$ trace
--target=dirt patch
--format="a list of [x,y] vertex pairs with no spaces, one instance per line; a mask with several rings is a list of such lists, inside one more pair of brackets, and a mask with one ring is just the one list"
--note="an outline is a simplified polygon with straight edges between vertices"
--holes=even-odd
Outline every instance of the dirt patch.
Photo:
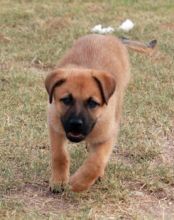
[[23,206],[26,213],[30,211],[35,211],[40,213],[41,214],[47,215],[49,213],[56,214],[63,213],[67,213],[72,210],[76,210],[78,206],[77,204],[73,203],[73,204],[65,198],[64,194],[53,194],[49,191],[48,187],[48,183],[43,184],[43,185],[39,184],[35,184],[27,183],[21,189],[14,191],[12,191],[5,196],[5,200],[14,201],[19,202]]
[[8,37],[0,33],[0,43],[7,43],[11,42],[11,39]]
[[174,23],[163,23],[165,24],[161,24],[161,28],[169,30],[174,30]]
[[73,16],[71,15],[66,17],[65,15],[62,19],[62,17],[60,18],[52,18],[47,20],[44,24],[45,28],[50,29],[55,29],[53,30],[57,29],[55,30],[61,30],[68,27],[69,26],[71,22],[71,18],[69,18]]
[[149,195],[149,194],[142,191],[133,191],[131,197],[130,195],[130,199],[129,204],[124,204],[120,202],[104,204],[102,208],[99,209],[95,208],[91,209],[91,212],[89,216],[93,219],[99,220],[100,219],[104,220],[105,219],[111,220],[120,219],[128,220],[137,219],[150,219],[157,220],[161,219],[166,220],[173,219],[174,217],[174,203],[170,201],[163,199],[159,199],[157,198],[153,195]]
[[173,219],[174,217],[174,204],[173,202],[166,199],[167,198],[159,199],[154,196],[155,195],[150,195],[145,193],[141,191],[134,191],[132,196],[130,206],[128,210],[132,211],[131,210],[139,216],[146,217],[146,219],[167,219]]
[[51,17],[46,20],[47,21],[40,19],[39,19],[36,21],[39,26],[43,29],[51,31],[58,31],[62,30],[61,31],[65,28],[69,27],[70,23],[71,24],[73,17],[73,15],[71,14],[66,14],[62,17]]
[[99,4],[90,3],[86,3],[87,11],[87,12],[92,13],[100,13],[105,11],[106,10],[105,5],[101,3]]
[[[131,219],[136,216],[141,217],[147,219],[155,219],[153,220],[162,219],[174,219],[174,205],[173,201],[171,201],[165,198],[159,199],[155,195],[151,194],[151,195],[146,192],[140,190],[138,191],[132,191],[131,194],[129,204],[116,203],[112,203],[104,204],[103,205],[102,209],[94,206],[91,210],[89,214],[93,219],[115,219],[115,216],[120,216],[124,219]],[[28,212],[33,211],[39,212],[41,214],[48,215],[49,213],[56,214],[56,215],[65,213],[67,214],[71,212],[77,212],[79,208],[79,205],[73,202],[66,199],[64,194],[60,194],[54,195],[48,191],[48,185],[46,182],[44,185],[34,184],[29,184],[24,185],[23,188],[15,192],[11,192],[4,198],[10,201],[14,200],[23,204],[24,212]]]
[[165,162],[165,164],[170,166],[174,166],[174,129],[173,127],[172,133],[164,138],[163,143],[164,141],[163,146],[163,148],[161,154],[162,160],[164,164]]
[[153,167],[154,166],[161,165],[161,164],[166,166],[167,167],[174,167],[174,127],[173,127],[170,133],[171,134],[168,134],[164,135],[162,130],[160,128],[159,131],[159,140],[161,144],[160,154],[151,162],[151,166]]
[[34,57],[32,61],[30,62],[32,63],[26,64],[26,67],[31,68],[33,67],[34,68],[44,71],[49,71],[54,68],[55,68],[55,65],[48,63],[43,63],[39,58],[35,57]]

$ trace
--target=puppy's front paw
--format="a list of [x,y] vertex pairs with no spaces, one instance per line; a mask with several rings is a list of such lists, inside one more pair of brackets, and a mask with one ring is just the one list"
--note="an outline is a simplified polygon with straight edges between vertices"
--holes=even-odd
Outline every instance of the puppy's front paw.
[[93,185],[96,179],[93,179],[89,178],[82,174],[81,175],[75,174],[70,178],[70,187],[72,191],[77,192],[81,192],[86,190],[90,188],[91,185]]
[[50,184],[49,189],[52,193],[57,194],[58,193],[62,193],[64,191],[65,187],[63,184]]
[[68,178],[65,178],[61,179],[63,178],[59,179],[61,178],[54,179],[56,178],[52,178],[50,179],[49,190],[53,193],[61,193],[65,190],[66,186],[67,188]]

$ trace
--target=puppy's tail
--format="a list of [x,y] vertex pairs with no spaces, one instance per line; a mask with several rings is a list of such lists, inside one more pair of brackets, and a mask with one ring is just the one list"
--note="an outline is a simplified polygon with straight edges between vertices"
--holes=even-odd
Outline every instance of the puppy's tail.
[[127,39],[129,38],[121,37],[120,39],[125,46],[129,49],[133,50],[137,52],[144,53],[150,55],[154,55],[152,54],[156,51],[155,50],[157,44],[157,40],[151,40],[150,42],[146,43],[141,42],[132,40]]

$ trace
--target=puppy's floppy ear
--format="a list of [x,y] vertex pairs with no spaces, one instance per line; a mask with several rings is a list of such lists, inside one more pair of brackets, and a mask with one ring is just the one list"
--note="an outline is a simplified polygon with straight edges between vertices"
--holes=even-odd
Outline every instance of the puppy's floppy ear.
[[109,99],[112,95],[114,93],[116,86],[116,82],[114,78],[110,73],[97,71],[93,71],[92,74],[92,75],[98,86],[100,90],[104,103],[107,104]]
[[47,75],[46,79],[45,80],[45,87],[48,93],[49,97],[49,102],[52,103],[53,96],[54,90],[57,87],[62,85],[65,81],[65,73],[62,69],[58,69],[56,70],[55,70]]

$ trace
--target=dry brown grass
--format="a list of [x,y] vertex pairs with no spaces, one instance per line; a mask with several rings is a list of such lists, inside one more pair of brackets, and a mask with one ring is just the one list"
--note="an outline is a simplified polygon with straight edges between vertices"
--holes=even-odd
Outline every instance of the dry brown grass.
[[[174,76],[173,72],[174,66],[173,61],[174,57],[173,30],[173,14],[174,6],[173,2],[160,0],[155,2],[149,0],[143,1],[124,0],[116,1],[84,1],[80,0],[74,1],[45,1],[36,0],[28,1],[11,1],[1,0],[0,21],[0,88],[1,94],[0,99],[1,103],[0,114],[0,206],[0,219],[99,219],[174,219],[174,123],[173,119],[174,113]],[[105,25],[118,26],[125,18],[131,18],[136,24],[135,28],[126,35],[132,39],[146,41],[157,38],[158,42],[157,53],[152,57],[130,51],[130,58],[132,66],[132,79],[127,92],[124,105],[124,115],[118,144],[113,153],[104,179],[92,187],[90,191],[79,194],[72,193],[67,189],[63,194],[53,195],[48,192],[48,182],[50,170],[49,165],[49,145],[47,131],[46,114],[47,96],[43,83],[45,74],[55,66],[57,61],[75,38],[88,33],[93,26],[99,23]],[[70,145],[69,149],[72,157],[71,173],[81,164],[86,155],[85,146],[81,145]],[[120,36],[125,33],[113,33]]]

